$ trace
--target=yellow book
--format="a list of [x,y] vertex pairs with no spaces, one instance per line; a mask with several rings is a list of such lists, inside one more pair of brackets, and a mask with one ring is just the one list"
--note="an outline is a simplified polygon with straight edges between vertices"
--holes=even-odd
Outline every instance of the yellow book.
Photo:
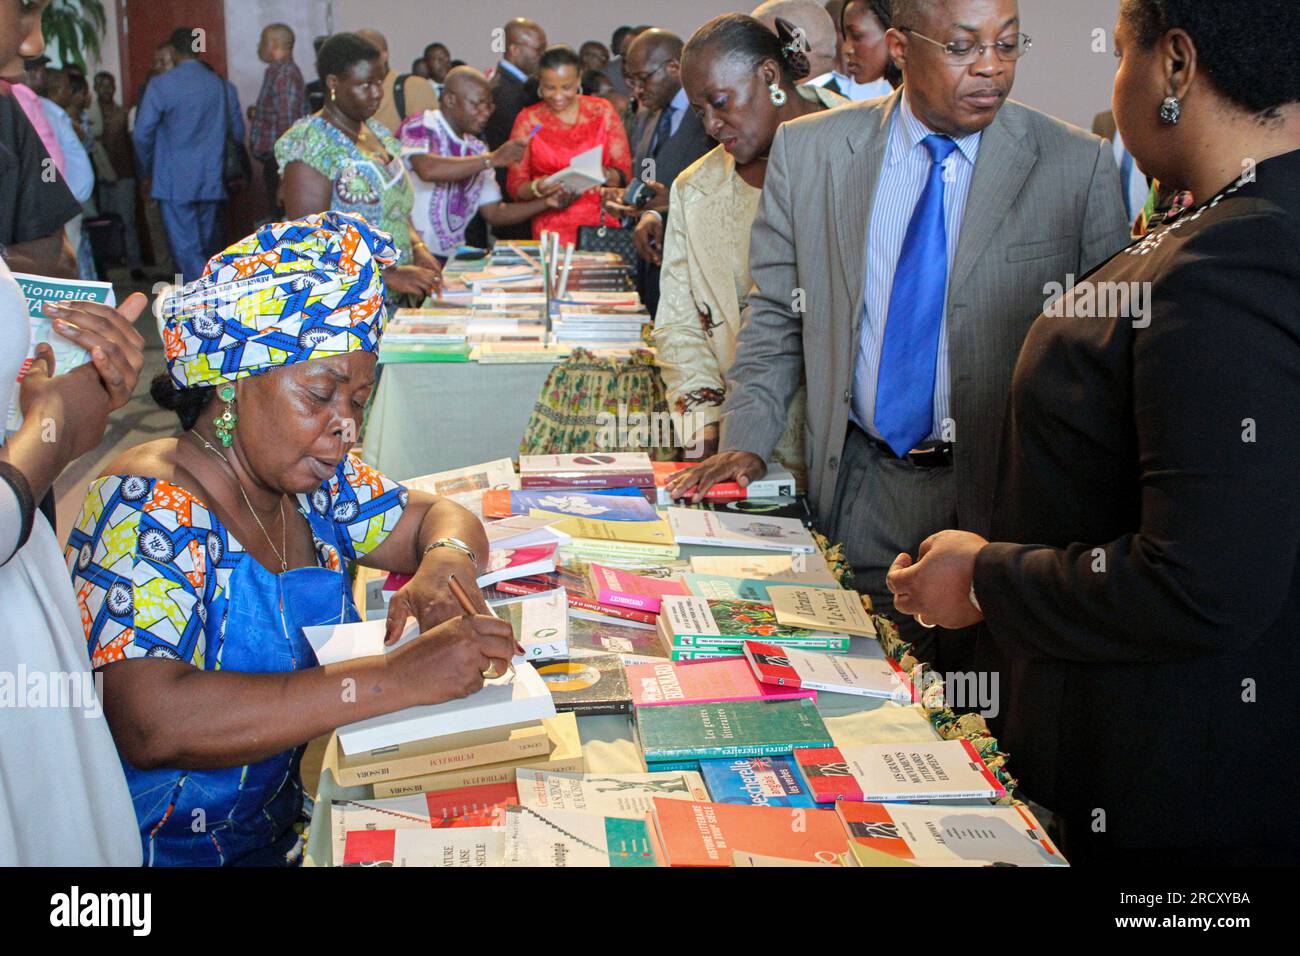
[[784,626],[797,627],[860,636],[876,637],[876,630],[857,592],[844,589],[770,585],[767,589],[778,623]]
[[[572,537],[572,550],[579,553],[585,549],[607,554],[624,552],[631,554],[671,558],[678,557],[679,550],[668,522],[663,518],[653,521],[604,521],[575,516],[563,518],[551,526]],[[553,519],[555,514],[530,508],[530,517]]]

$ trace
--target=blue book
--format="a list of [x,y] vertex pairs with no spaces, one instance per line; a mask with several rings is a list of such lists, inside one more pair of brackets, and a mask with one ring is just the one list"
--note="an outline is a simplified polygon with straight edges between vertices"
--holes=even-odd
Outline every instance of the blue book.
[[699,762],[700,770],[713,802],[768,807],[813,807],[817,805],[807,790],[792,758],[784,756],[764,756],[721,759],[706,759]]
[[512,490],[510,496],[512,513],[527,515],[534,509],[565,516],[580,517],[603,521],[657,521],[662,517],[636,488],[631,495],[605,494],[560,489],[552,490]]

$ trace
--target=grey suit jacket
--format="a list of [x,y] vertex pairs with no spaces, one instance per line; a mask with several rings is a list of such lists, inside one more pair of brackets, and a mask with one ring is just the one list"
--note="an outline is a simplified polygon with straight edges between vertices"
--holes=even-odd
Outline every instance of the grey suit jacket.
[[[810,498],[823,527],[831,518],[840,458],[846,439],[862,308],[869,216],[892,120],[902,92],[814,114],[781,125],[772,145],[759,212],[751,234],[750,267],[753,281],[723,408],[721,449],[750,451],[768,460],[786,422],[788,404],[806,374],[809,408],[805,438]],[[1129,243],[1118,174],[1109,147],[1097,137],[1010,100],[983,134],[949,284],[947,319],[959,527],[987,535],[1005,407],[1013,368],[1028,328],[1046,305],[1045,284],[1086,273]]]

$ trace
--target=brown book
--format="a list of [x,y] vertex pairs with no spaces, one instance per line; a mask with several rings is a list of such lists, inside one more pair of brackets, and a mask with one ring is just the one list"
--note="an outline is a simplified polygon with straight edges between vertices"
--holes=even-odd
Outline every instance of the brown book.
[[490,728],[406,743],[349,756],[338,751],[335,778],[341,786],[351,786],[434,773],[453,769],[505,762],[527,757],[545,757],[554,749],[554,743],[541,721]]
[[515,782],[517,769],[524,768],[555,772],[585,772],[585,764],[575,716],[571,713],[564,713],[542,720],[555,746],[549,754],[520,758],[495,764],[460,768],[408,778],[376,781],[373,786],[375,798],[440,791],[464,787]]

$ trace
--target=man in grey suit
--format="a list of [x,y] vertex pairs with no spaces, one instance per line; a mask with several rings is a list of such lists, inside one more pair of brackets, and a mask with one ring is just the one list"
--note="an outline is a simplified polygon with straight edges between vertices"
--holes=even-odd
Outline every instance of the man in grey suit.
[[[674,493],[705,490],[717,481],[759,478],[785,424],[787,404],[804,378],[808,389],[807,451],[810,498],[822,528],[845,545],[858,587],[886,611],[892,604],[883,578],[894,558],[942,528],[986,529],[990,518],[1005,405],[1014,365],[1028,327],[1046,304],[1046,285],[1085,273],[1126,245],[1128,236],[1117,170],[1102,140],[1008,99],[1018,58],[1028,49],[1015,0],[895,0],[889,52],[904,72],[904,86],[890,96],[800,118],[779,129],[771,150],[761,204],[751,237],[750,268],[754,284],[727,384],[719,454],[680,476]],[[943,640],[906,617],[903,632],[940,671],[965,657],[960,639]]]

